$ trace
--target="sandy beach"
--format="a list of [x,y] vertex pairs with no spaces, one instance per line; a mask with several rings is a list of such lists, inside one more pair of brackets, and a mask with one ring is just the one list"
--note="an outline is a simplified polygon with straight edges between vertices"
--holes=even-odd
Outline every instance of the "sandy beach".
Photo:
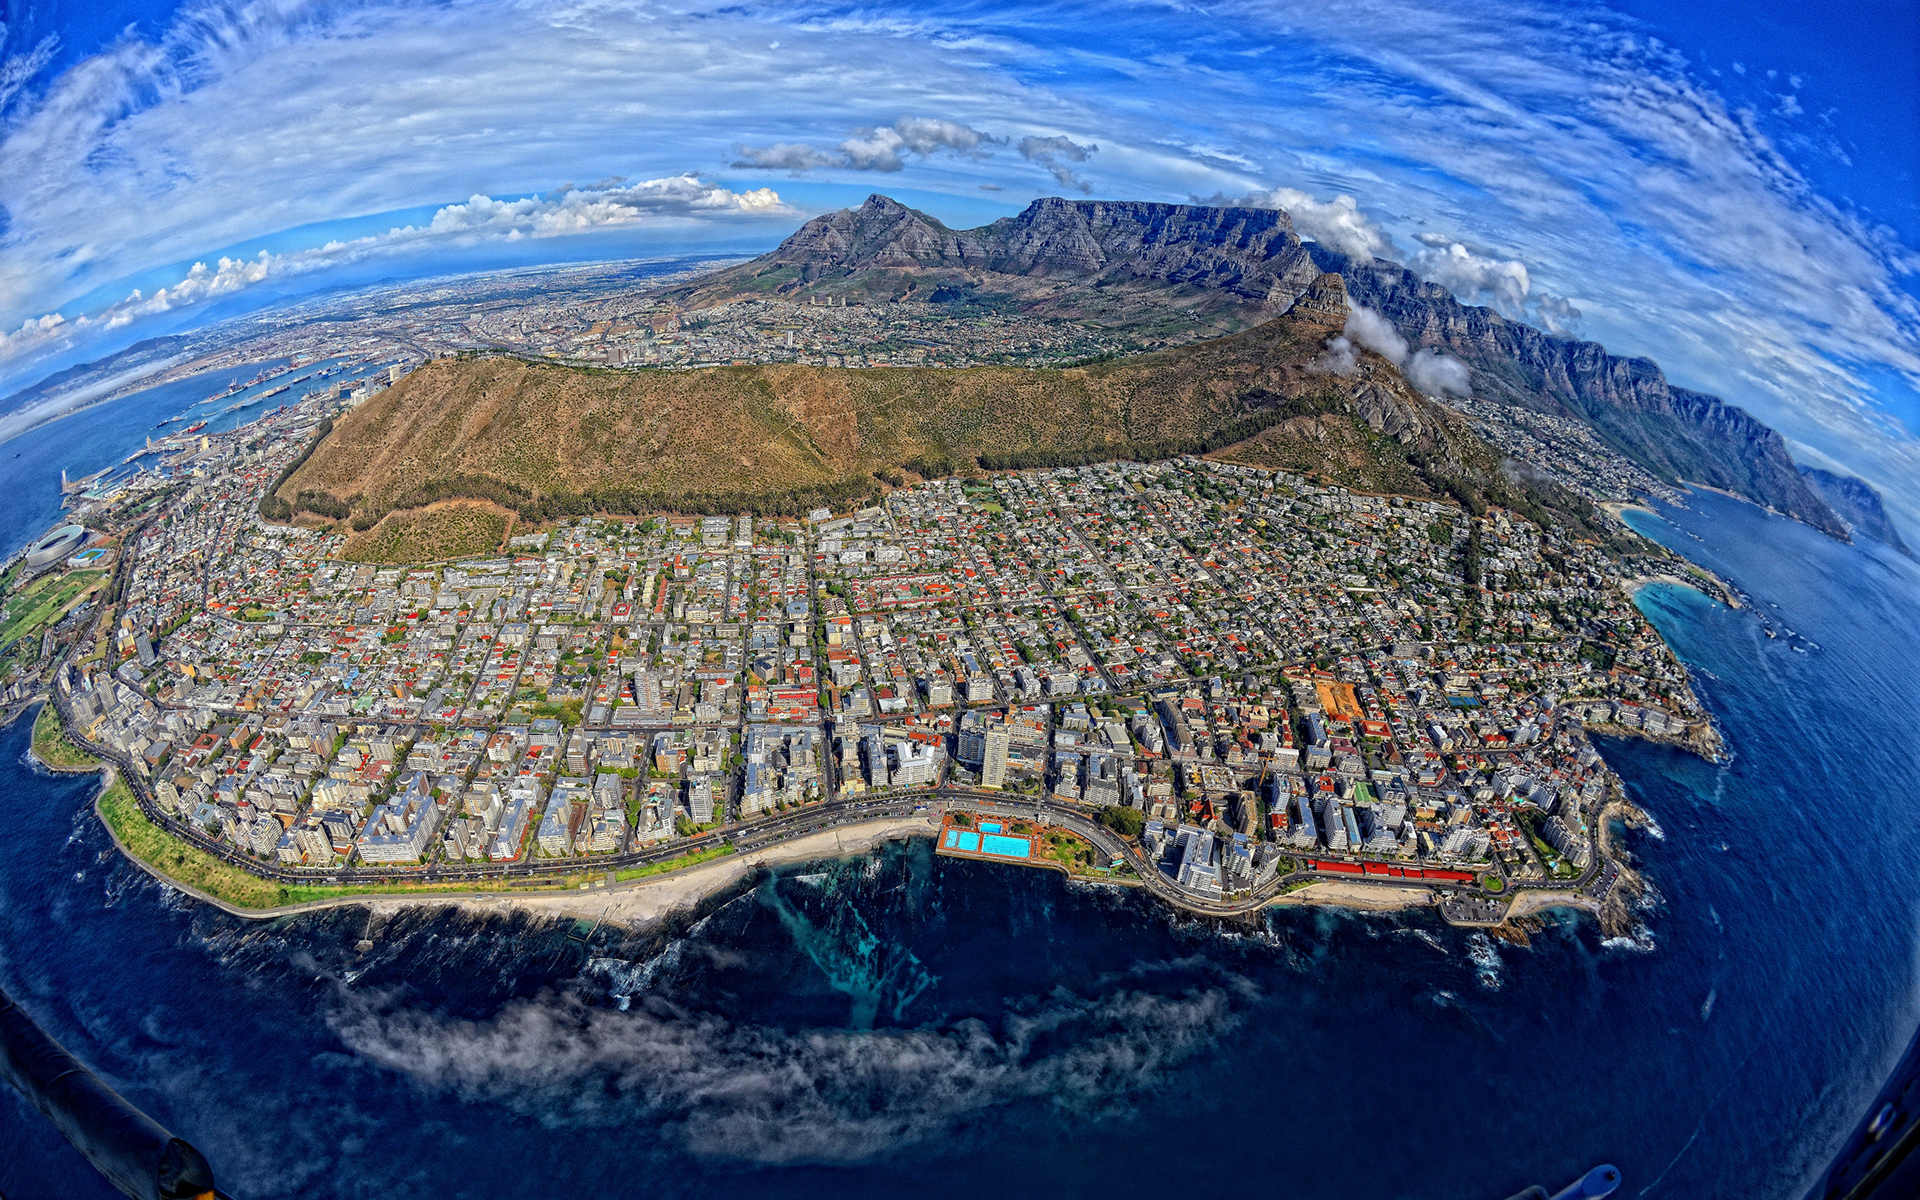
[[1579,893],[1568,891],[1547,891],[1525,890],[1517,896],[1508,914],[1509,920],[1556,908],[1571,908],[1590,913],[1599,913],[1599,903]]
[[1618,520],[1622,513],[1630,510],[1644,513],[1651,516],[1660,516],[1656,510],[1645,504],[1636,502],[1614,501],[1601,501],[1598,507]]
[[452,904],[477,913],[502,913],[515,910],[551,917],[571,917],[637,928],[656,922],[677,911],[691,909],[704,899],[739,883],[758,868],[797,862],[843,858],[864,853],[885,842],[916,836],[932,837],[939,828],[938,818],[922,815],[860,825],[846,830],[829,830],[670,873],[606,887],[533,895],[489,894],[408,897],[364,896],[350,899],[376,913],[390,913],[409,907]]
[[1428,906],[1434,903],[1434,894],[1425,888],[1398,888],[1331,880],[1315,883],[1274,900],[1271,906],[1335,906],[1367,911],[1391,911],[1406,908]]

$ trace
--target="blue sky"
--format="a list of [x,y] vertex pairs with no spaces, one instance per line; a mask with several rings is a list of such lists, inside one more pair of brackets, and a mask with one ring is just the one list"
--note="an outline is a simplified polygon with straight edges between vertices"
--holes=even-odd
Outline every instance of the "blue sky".
[[1408,263],[1468,300],[1659,360],[1677,382],[1726,396],[1783,430],[1801,458],[1859,472],[1920,518],[1920,148],[1920,20],[1910,2],[1618,4],[1356,0],[1335,4],[955,1],[904,5],[493,0],[238,0],[173,4],[7,2],[0,77],[0,393],[59,365],[257,297],[462,265],[765,247],[810,215],[884,191],[959,225],[979,224],[1045,194],[1262,203],[1287,208],[1307,236]]

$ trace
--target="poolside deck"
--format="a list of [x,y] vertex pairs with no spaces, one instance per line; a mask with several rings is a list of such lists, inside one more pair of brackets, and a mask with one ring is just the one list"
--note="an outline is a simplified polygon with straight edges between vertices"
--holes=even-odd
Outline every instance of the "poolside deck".
[[1071,865],[1050,853],[1049,835],[1066,835],[1084,844],[1084,840],[1067,830],[1026,820],[1012,820],[1001,815],[947,812],[935,840],[936,853],[952,857],[1038,867],[1062,871],[1072,876],[1107,876],[1110,870],[1079,863]]

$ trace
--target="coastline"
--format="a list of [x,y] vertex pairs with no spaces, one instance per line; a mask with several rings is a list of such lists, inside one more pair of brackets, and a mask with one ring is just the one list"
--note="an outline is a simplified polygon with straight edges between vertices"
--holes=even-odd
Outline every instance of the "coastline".
[[176,878],[132,851],[100,808],[113,783],[117,773],[109,767],[101,771],[102,784],[93,801],[93,811],[121,854],[131,863],[165,885],[234,916],[259,922],[340,907],[361,907],[386,916],[408,907],[461,907],[477,912],[499,913],[518,909],[545,916],[607,921],[636,928],[650,925],[732,887],[760,868],[814,860],[848,857],[868,852],[882,843],[917,836],[934,837],[939,821],[926,815],[877,819],[858,826],[823,831],[769,847],[728,855],[677,870],[624,882],[562,891],[519,893],[495,891],[422,891],[415,895],[351,891],[338,896],[256,908],[240,906]]

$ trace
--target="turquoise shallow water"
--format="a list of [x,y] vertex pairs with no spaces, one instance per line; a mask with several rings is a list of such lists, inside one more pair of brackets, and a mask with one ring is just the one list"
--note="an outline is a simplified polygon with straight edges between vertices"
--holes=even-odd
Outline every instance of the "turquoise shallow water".
[[[569,940],[573,926],[425,911],[379,922],[352,910],[259,925],[188,905],[119,860],[87,811],[88,783],[37,775],[20,762],[26,727],[0,733],[0,982],[72,1047],[209,1154],[237,1196],[546,1196],[558,1192],[687,1197],[1162,1197],[1192,1184],[1292,1197],[1502,1198],[1535,1181],[1560,1185],[1600,1160],[1623,1167],[1626,1197],[1795,1197],[1853,1123],[1918,1022],[1920,575],[1909,562],[1708,496],[1646,529],[1747,589],[1789,639],[1686,588],[1648,587],[1639,602],[1690,664],[1735,753],[1724,766],[1637,742],[1602,747],[1661,828],[1629,842],[1658,892],[1636,937],[1605,942],[1590,922],[1567,917],[1522,950],[1448,929],[1428,916],[1288,911],[1251,930],[1182,921],[1126,892],[1069,885],[1056,873],[937,857],[925,841],[850,862],[796,868],[758,883],[671,936]],[[10,1198],[101,1194],[43,1121],[0,1096],[0,1190]]]

